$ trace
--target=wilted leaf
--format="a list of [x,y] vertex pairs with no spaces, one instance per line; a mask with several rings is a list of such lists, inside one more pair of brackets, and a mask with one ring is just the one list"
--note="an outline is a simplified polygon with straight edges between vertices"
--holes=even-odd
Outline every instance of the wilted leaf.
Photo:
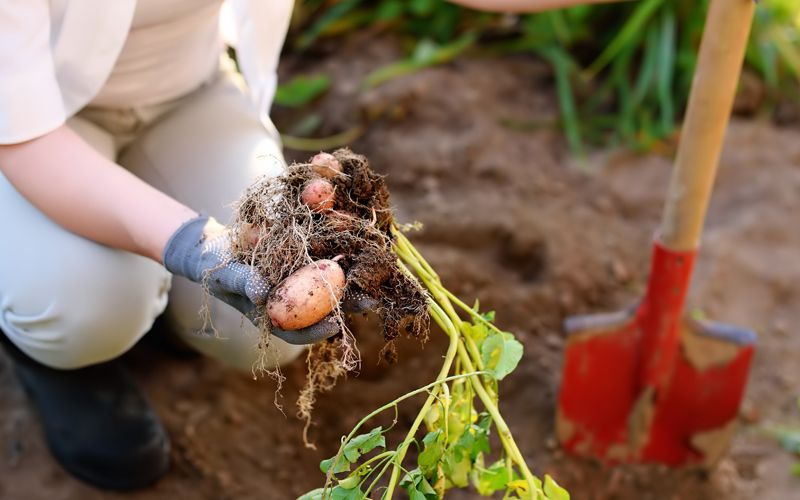
[[545,475],[544,484],[544,491],[546,496],[551,500],[570,500],[570,495],[564,488],[557,484],[555,480],[549,475]]
[[414,469],[406,474],[400,482],[400,486],[405,489],[408,493],[410,500],[439,500],[435,490],[423,475],[419,469]]
[[478,468],[474,469],[473,483],[477,490],[481,495],[488,496],[497,491],[506,489],[507,483],[515,479],[514,471],[506,466],[505,460],[498,460],[491,465],[488,469]]
[[481,352],[484,365],[484,369],[492,373],[497,380],[501,380],[514,370],[522,357],[523,351],[523,345],[513,337],[513,335],[506,333],[493,332],[483,343],[481,347]]
[[440,429],[428,433],[423,439],[424,448],[418,457],[418,462],[421,472],[426,476],[430,476],[430,473],[436,470],[438,465],[441,460],[444,449],[443,450],[442,441],[443,431]]

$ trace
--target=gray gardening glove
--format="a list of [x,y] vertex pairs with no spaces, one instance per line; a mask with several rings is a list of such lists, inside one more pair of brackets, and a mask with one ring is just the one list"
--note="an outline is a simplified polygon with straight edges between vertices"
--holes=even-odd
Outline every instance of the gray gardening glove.
[[[206,286],[210,294],[237,309],[252,322],[256,322],[256,306],[266,302],[270,290],[266,282],[253,267],[231,260],[231,247],[230,232],[206,215],[201,215],[188,221],[178,228],[166,245],[163,257],[164,266],[171,272]],[[315,343],[335,335],[339,330],[339,324],[334,318],[328,317],[311,326],[300,330],[286,331],[271,325],[271,332],[288,343],[298,345]]]

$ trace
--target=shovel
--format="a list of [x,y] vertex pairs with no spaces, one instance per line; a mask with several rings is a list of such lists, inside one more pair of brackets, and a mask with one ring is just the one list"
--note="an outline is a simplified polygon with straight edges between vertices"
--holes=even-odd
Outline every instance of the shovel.
[[654,240],[649,280],[645,296],[638,304],[622,312],[568,318],[564,324],[568,334],[556,419],[556,430],[560,443],[569,452],[610,463],[631,462],[655,462],[673,466],[694,464],[712,466],[726,452],[733,433],[750,366],[756,336],[752,331],[684,314],[684,304],[722,144],[736,89],[754,9],[754,0],[711,0],[685,120],[660,229]]

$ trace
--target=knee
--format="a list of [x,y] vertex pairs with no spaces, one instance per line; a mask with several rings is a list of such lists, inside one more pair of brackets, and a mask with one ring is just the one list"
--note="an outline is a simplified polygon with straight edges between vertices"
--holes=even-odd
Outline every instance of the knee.
[[217,360],[228,366],[247,373],[260,370],[270,370],[290,363],[304,352],[305,346],[291,345],[275,337],[271,337],[267,342],[262,342],[261,332],[255,326],[235,309],[216,299],[211,298],[205,303],[209,312],[209,325],[198,313],[204,305],[203,291],[200,287],[181,278],[176,278],[168,310],[166,315],[171,327],[181,340],[200,353]]
[[113,359],[128,350],[148,331],[155,319],[165,309],[171,276],[161,266],[142,257],[118,251],[117,266],[106,266],[87,272],[87,267],[79,268],[65,266],[46,292],[41,288],[32,292],[41,296],[40,300],[31,300],[31,291],[9,294],[17,297],[4,304],[0,325],[13,343],[33,359],[51,367],[61,369],[73,369]]

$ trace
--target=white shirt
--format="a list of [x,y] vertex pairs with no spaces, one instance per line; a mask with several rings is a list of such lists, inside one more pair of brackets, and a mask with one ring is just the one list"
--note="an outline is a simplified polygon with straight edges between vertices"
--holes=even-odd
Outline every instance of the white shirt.
[[188,93],[197,88],[211,77],[219,67],[219,58],[223,49],[220,33],[220,9],[224,0],[137,0],[128,36],[108,78],[99,92],[88,104],[95,106],[121,108],[162,103]]
[[[130,31],[137,0],[0,0],[0,144],[11,144],[33,139],[54,130],[97,96],[112,71]],[[254,105],[263,119],[267,119],[277,80],[276,71],[279,57],[291,15],[293,0],[230,0],[237,57]]]

